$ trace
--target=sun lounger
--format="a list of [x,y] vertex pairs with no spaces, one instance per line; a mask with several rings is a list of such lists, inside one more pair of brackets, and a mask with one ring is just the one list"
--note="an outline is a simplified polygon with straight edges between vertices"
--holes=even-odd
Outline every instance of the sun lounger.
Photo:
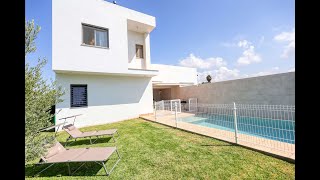
[[[119,134],[117,130],[118,129],[112,129],[96,131],[91,131],[83,132],[81,131],[72,124],[67,124],[69,125],[63,126],[62,130],[63,128],[70,136],[67,138],[66,143],[67,146],[67,142],[72,139],[75,139],[75,141],[79,138],[90,138],[90,142],[91,144],[95,142],[101,136],[106,136],[104,135],[112,136],[112,137],[115,143],[116,141],[115,137],[114,136],[116,132],[119,137]],[[96,140],[92,142],[91,138],[93,137],[97,137]]]
[[[66,149],[58,142],[56,142],[53,146],[49,148],[45,156],[41,157],[41,158],[38,164],[50,164],[44,169],[35,175],[37,175],[46,170],[55,164],[62,163],[66,163],[68,167],[69,175],[73,174],[78,170],[86,163],[90,162],[94,162],[100,165],[104,168],[105,171],[107,176],[111,173],[120,160],[120,156],[116,147],[100,147],[80,148]],[[109,157],[116,151],[118,158],[116,162],[113,166],[110,171],[108,171],[105,164],[108,161]],[[71,172],[70,167],[70,163],[81,163],[81,165],[73,172]]]

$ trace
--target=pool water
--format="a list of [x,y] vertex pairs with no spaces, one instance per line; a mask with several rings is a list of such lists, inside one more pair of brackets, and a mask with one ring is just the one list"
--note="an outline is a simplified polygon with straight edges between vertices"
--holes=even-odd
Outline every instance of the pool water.
[[[238,133],[250,135],[279,141],[294,144],[295,142],[295,121],[291,120],[284,120],[274,119],[245,117],[237,116],[237,123]],[[179,118],[179,122],[180,121],[186,122],[202,126],[224,130],[234,132],[234,121],[233,116],[223,115],[215,115],[210,114],[210,115],[193,116],[191,117]]]

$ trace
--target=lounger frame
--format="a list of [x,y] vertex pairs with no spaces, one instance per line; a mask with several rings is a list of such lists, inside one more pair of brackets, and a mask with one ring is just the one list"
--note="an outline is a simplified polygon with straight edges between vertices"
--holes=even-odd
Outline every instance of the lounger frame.
[[[94,162],[100,165],[104,168],[105,171],[107,176],[109,176],[121,159],[120,155],[118,151],[118,149],[114,150],[116,151],[118,159],[117,160],[110,170],[108,171],[105,164],[106,164],[108,160],[110,160],[109,156],[105,161],[71,161],[50,163],[51,162],[42,162],[36,163],[36,165],[40,165],[49,164],[48,166],[33,176],[36,176],[43,172],[51,167],[56,164],[66,163],[68,167],[68,172],[70,176],[74,174],[77,171],[84,165],[89,162]],[[70,163],[82,163],[77,169],[72,172],[71,173]]]
[[[104,136],[111,136],[111,138],[112,138],[114,142],[116,142],[116,138],[115,138],[114,134],[117,133],[117,138],[121,135],[118,133],[118,129],[116,132],[111,135],[110,134],[96,135],[89,136],[83,137],[72,137],[69,133],[69,137],[68,137],[65,142],[65,146],[71,145],[72,143],[76,142],[77,139],[82,138],[89,138],[90,142],[90,144],[92,144],[96,142],[99,138],[99,137]],[[92,142],[92,137],[96,137],[97,138],[93,141]],[[71,140],[73,139],[75,140],[69,143],[67,142]]]

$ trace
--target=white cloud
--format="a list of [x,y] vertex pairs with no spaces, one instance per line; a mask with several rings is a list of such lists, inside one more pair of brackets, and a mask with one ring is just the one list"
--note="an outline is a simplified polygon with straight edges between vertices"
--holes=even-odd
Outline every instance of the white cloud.
[[198,83],[207,82],[206,77],[208,75],[210,75],[212,77],[212,81],[210,82],[215,82],[227,80],[235,79],[240,77],[239,70],[235,69],[232,70],[227,68],[228,67],[221,67],[219,68],[214,70],[208,71],[206,71],[198,73]]
[[249,64],[261,62],[262,59],[261,59],[260,55],[256,53],[253,45],[248,45],[252,43],[245,41],[241,41],[238,43],[239,47],[244,47],[245,49],[241,57],[239,57],[237,61],[238,65],[249,65]]
[[188,67],[193,67],[198,69],[198,83],[207,82],[206,77],[206,76],[210,74],[212,78],[212,82],[222,81],[237,78],[239,77],[239,70],[235,69],[229,69],[226,67],[227,63],[223,58],[217,57],[214,58],[212,57],[205,59],[198,57],[191,53],[189,56],[179,61],[179,65],[181,66]]
[[274,39],[277,41],[283,42],[288,41],[294,41],[295,39],[295,29],[293,29],[292,32],[283,32],[275,36]]
[[285,47],[283,51],[283,52],[280,57],[283,58],[287,58],[291,56],[294,56],[295,54],[295,42],[293,42],[295,41],[291,42],[286,46]]
[[252,77],[261,76],[275,74],[280,73],[280,71],[279,67],[274,67],[268,70],[263,71],[256,73],[248,75],[248,77]]
[[274,37],[274,40],[280,42],[284,42],[288,43],[285,47],[284,45],[284,49],[280,57],[283,58],[287,58],[293,56],[294,56],[295,52],[295,29],[293,28],[294,29],[290,32],[282,32]]
[[248,48],[249,46],[250,44],[251,46],[251,42],[250,42],[246,40],[242,40],[238,42],[238,47]]
[[290,69],[289,68],[288,72],[295,72],[295,67],[294,67]]
[[[243,40],[239,40],[238,43],[235,43],[225,42],[220,45],[227,47],[239,47],[244,49],[242,56],[238,58],[237,63],[239,65],[248,65],[253,63],[257,63],[261,61],[262,59],[260,55],[259,54],[255,52],[255,46],[249,41],[245,39],[241,39]],[[261,36],[258,46],[260,46],[264,41],[264,36]]]
[[199,57],[197,57],[193,54],[191,53],[189,56],[179,61],[179,65],[187,67],[192,67],[200,69],[209,69],[222,67],[227,65],[227,62],[222,59],[224,58],[218,57],[214,57],[216,58],[211,57],[206,59],[203,59]]
[[212,82],[216,82],[229,80],[247,78],[252,77],[263,76],[281,73],[296,71],[294,67],[290,69],[287,71],[280,71],[282,70],[278,67],[273,67],[269,69],[256,73],[248,74],[241,74],[239,70],[237,69],[229,69],[226,67],[220,67],[219,69],[208,71],[206,71],[198,73],[198,83],[207,82],[206,77],[207,75],[211,75],[212,79],[211,83]]

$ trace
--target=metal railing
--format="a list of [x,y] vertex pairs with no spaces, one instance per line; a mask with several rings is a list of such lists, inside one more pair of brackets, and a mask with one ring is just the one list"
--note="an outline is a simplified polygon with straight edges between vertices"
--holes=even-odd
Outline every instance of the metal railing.
[[189,98],[188,101],[188,111],[191,112],[195,112],[197,109],[197,98]]
[[155,101],[154,108],[156,112],[157,110],[157,114],[158,116],[165,115],[173,114],[177,113],[181,113],[181,100],[179,99],[174,99],[172,100],[164,100],[156,102]]
[[188,103],[189,109],[188,113],[192,113],[192,116],[183,116],[179,114],[178,110],[180,101],[172,101],[169,108],[169,103],[163,102],[157,102],[155,109],[156,113],[155,116],[159,121],[161,118],[161,114],[160,110],[170,109],[176,112],[174,117],[172,113],[162,114],[162,117],[169,116],[175,121],[174,125],[179,128],[179,126],[182,127],[182,123],[187,123],[191,125],[190,127],[197,127],[193,125],[212,129],[209,132],[216,137],[225,140],[239,144],[256,148],[257,147],[268,149],[268,151],[281,151],[287,153],[295,154],[295,105],[264,105],[242,104],[199,104],[195,98],[189,98]]

